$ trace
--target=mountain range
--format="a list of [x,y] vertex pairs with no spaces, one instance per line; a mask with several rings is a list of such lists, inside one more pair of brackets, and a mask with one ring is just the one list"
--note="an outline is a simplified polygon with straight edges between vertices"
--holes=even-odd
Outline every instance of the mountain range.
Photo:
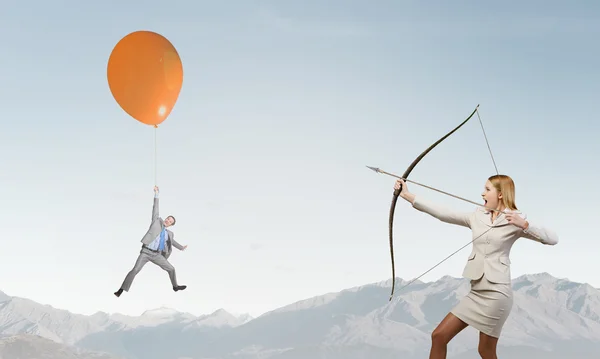
[[[416,282],[397,293],[392,301],[388,303],[391,280],[360,286],[299,301],[253,318],[248,315],[232,315],[223,308],[207,315],[197,316],[167,308],[157,308],[136,316],[98,312],[90,316],[75,314],[27,299],[8,296],[0,291],[0,359],[29,359],[42,357],[56,359],[291,359],[428,358],[431,331],[469,289],[469,280],[445,276],[434,282]],[[504,359],[556,359],[574,355],[581,359],[598,359],[600,351],[600,291],[587,284],[553,277],[546,272],[513,278],[515,302],[499,343],[498,356]],[[449,345],[448,357],[456,359],[479,358],[477,351],[478,334],[474,328],[466,328]],[[397,288],[407,282],[396,279]]]

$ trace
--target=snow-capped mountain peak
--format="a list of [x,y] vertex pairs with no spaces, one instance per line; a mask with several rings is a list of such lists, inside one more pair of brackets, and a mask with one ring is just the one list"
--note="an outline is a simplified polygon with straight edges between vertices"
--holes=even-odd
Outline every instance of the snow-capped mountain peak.
[[181,313],[174,309],[163,306],[164,307],[161,307],[144,311],[141,316],[144,317],[160,318],[164,318],[166,317],[171,318],[176,316]]

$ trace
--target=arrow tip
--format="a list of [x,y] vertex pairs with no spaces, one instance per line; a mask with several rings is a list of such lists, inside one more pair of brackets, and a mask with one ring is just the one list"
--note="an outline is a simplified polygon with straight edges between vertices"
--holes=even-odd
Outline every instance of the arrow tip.
[[380,171],[380,169],[375,167],[367,166],[366,167],[374,171],[379,173]]

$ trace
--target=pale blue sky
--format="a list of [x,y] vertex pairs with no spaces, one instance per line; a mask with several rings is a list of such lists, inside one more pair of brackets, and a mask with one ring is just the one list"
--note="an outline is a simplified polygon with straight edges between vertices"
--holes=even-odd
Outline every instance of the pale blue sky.
[[[0,74],[3,109],[0,145],[3,155],[0,183],[4,192],[0,214],[4,219],[0,290],[79,313],[102,311],[136,314],[162,305],[199,315],[219,308],[256,315],[297,300],[391,277],[386,221],[395,179],[367,170],[367,164],[399,174],[427,147],[469,115],[477,104],[500,172],[511,175],[517,183],[517,204],[530,218],[559,232],[561,242],[553,248],[523,239],[515,245],[511,256],[513,276],[541,271],[600,287],[599,245],[594,212],[599,203],[598,126],[600,3],[593,1],[515,1],[496,4],[473,1],[176,1],[173,5],[163,1],[4,1],[0,21],[3,35]],[[130,118],[113,100],[106,81],[106,64],[112,47],[126,34],[142,29],[160,32],[174,43],[184,63],[184,85],[176,107],[158,131],[161,215],[176,214],[175,238],[190,248],[171,257],[181,283],[190,286],[185,292],[172,293],[166,273],[149,263],[137,278],[130,292],[117,299],[112,295],[135,261],[151,214],[153,178],[153,129]],[[434,149],[412,172],[411,179],[478,201],[485,179],[495,172],[477,118]],[[409,280],[471,240],[468,230],[445,225],[399,201],[396,213],[396,275]],[[445,275],[460,276],[469,251],[468,247],[422,278],[431,281]],[[411,185],[411,191],[459,209],[473,209],[472,205]]]

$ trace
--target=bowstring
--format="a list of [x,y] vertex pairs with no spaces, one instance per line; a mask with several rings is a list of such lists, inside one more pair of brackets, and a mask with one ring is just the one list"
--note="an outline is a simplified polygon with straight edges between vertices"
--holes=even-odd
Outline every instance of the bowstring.
[[454,252],[445,258],[429,269],[420,275],[401,287],[395,292],[397,292],[408,286],[422,277],[437,267],[457,253],[466,247],[485,234],[495,227],[494,225],[487,230]]
[[479,120],[484,136],[488,149],[490,155],[496,171],[497,175],[499,174],[494,157],[492,153],[490,145],[482,122],[479,114],[478,107],[476,110],[477,116]]

